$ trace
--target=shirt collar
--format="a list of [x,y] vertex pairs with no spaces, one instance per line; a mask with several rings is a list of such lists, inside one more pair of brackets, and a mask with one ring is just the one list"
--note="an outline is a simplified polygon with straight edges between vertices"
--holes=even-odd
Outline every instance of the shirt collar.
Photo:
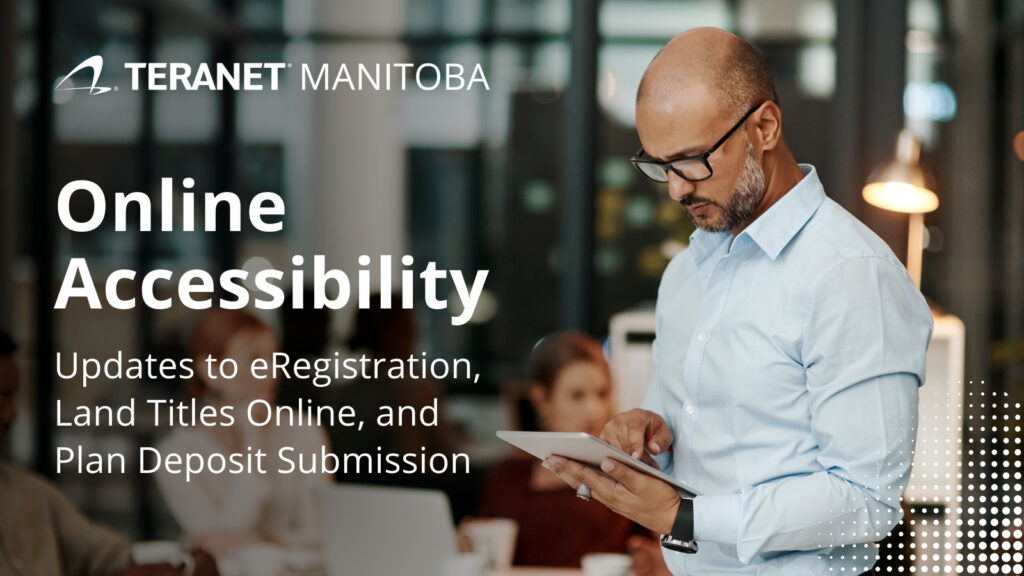
[[808,164],[803,164],[799,167],[805,174],[804,178],[765,212],[747,227],[740,235],[746,234],[774,261],[780,253],[804,226],[824,201],[825,194],[814,167]]
[[[809,164],[801,164],[800,168],[804,173],[804,178],[799,182],[764,213],[748,226],[739,236],[746,235],[766,253],[773,261],[809,220],[824,201],[825,194],[814,167]],[[689,247],[696,261],[700,262],[731,236],[730,232],[709,233],[699,229],[691,235]]]
[[695,261],[699,263],[709,256],[718,247],[727,239],[731,236],[731,232],[708,232],[698,229],[691,234],[688,250],[693,256]]

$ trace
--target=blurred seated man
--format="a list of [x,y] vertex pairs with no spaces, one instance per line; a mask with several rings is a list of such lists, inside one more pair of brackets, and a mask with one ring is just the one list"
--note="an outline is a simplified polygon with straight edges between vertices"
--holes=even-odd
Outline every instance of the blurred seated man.
[[[54,486],[45,480],[0,459],[0,576],[173,576],[182,572],[167,564],[133,565],[131,543],[108,529],[91,522]],[[0,443],[5,442],[16,416],[15,394],[18,388],[18,371],[14,358],[15,344],[7,333],[0,331]],[[208,554],[200,551],[194,553],[195,567],[193,574],[207,576],[218,574],[216,565]]]

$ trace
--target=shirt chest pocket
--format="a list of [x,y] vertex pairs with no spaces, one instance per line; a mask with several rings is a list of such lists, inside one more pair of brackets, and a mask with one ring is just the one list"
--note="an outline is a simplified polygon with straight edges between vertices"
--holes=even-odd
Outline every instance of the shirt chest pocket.
[[699,317],[700,294],[698,289],[694,286],[663,300],[657,319],[657,327],[656,360],[659,372],[669,381],[681,382],[685,370],[685,364],[691,341],[694,339],[694,329]]

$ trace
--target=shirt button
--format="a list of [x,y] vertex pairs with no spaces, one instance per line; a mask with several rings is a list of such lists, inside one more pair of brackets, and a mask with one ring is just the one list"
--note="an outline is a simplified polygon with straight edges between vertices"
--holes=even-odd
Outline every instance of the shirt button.
[[692,414],[694,413],[694,409],[692,405],[688,405],[685,410],[687,414],[693,415]]
[[697,340],[702,343],[707,341],[708,339],[709,341],[709,336],[706,332],[702,332],[697,335]]

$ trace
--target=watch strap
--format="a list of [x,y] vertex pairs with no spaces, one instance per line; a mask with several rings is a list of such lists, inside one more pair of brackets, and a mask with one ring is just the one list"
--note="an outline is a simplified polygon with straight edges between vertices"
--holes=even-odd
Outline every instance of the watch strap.
[[693,539],[693,503],[691,499],[681,498],[675,519],[670,533],[661,536],[660,543],[663,548],[677,552],[692,554],[697,552],[697,544]]
[[694,537],[693,503],[693,499],[681,498],[679,506],[670,534],[674,539],[684,541],[692,541]]

